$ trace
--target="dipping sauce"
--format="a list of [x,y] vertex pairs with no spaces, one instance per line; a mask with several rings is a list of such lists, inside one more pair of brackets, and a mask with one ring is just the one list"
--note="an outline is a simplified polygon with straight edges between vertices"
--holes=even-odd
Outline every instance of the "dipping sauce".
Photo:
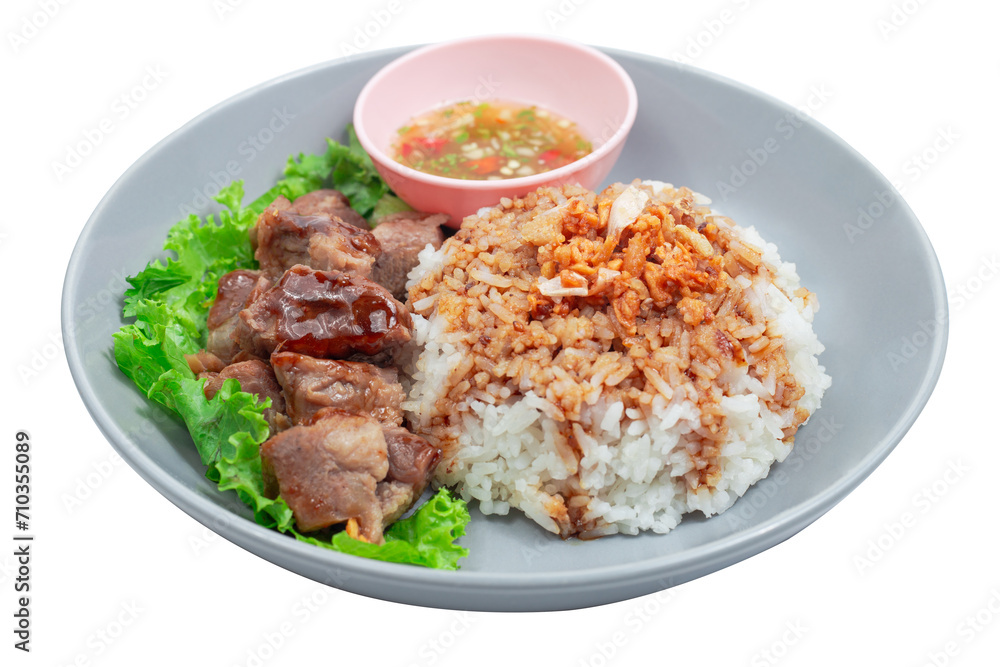
[[524,177],[552,170],[575,161],[592,152],[592,143],[582,136],[573,122],[542,108],[509,102],[493,101],[479,103],[465,101],[436,109],[416,117],[398,130],[398,137],[393,146],[393,158],[400,163],[428,174],[459,179],[490,180]]

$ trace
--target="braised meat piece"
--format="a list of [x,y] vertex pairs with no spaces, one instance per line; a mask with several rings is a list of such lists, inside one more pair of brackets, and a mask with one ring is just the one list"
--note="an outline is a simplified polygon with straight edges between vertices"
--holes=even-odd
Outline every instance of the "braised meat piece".
[[430,481],[442,454],[441,450],[434,447],[424,439],[400,427],[383,427],[383,434],[386,439],[389,467],[385,481],[379,483],[378,489],[379,500],[386,526],[400,518],[418,500]]
[[260,449],[266,496],[273,498],[280,495],[292,510],[298,529],[304,532],[310,532],[353,519],[357,524],[361,536],[369,542],[382,543],[383,516],[377,496],[377,484],[384,479],[389,469],[386,442],[379,425],[373,418],[329,410],[324,418],[311,425],[294,426],[264,442]]
[[383,432],[387,443],[389,466],[387,478],[411,485],[416,489],[415,497],[419,496],[430,481],[441,456],[441,451],[430,444],[427,440],[400,427],[383,426]]
[[386,480],[378,483],[376,491],[381,512],[383,516],[383,526],[387,527],[404,515],[409,508],[413,506],[420,494],[414,495],[414,488],[410,485],[402,482]]
[[251,235],[256,241],[255,256],[265,274],[276,277],[296,264],[304,264],[319,270],[336,270],[366,277],[370,275],[372,265],[381,252],[379,244],[371,232],[325,214],[315,215],[301,215],[286,207],[287,199],[270,206],[261,214]]
[[332,218],[336,217],[354,226],[369,231],[369,226],[365,218],[351,208],[347,197],[337,190],[329,189],[321,189],[303,195],[295,199],[291,204],[289,210],[302,216],[325,215]]
[[191,371],[197,376],[206,373],[217,373],[223,370],[226,365],[219,357],[212,353],[205,350],[201,350],[193,354],[184,354],[184,357]]
[[208,330],[207,351],[213,354],[225,364],[231,363],[241,350],[232,335],[239,320],[237,316],[248,304],[270,286],[270,281],[258,271],[246,270],[236,270],[222,276],[219,281],[216,299],[208,314],[207,324]]
[[240,313],[235,335],[240,347],[249,354],[264,357],[275,351],[291,351],[318,357],[343,357],[356,353],[375,355],[387,347],[408,342],[413,321],[404,305],[394,299],[386,289],[366,279],[334,271],[321,271],[298,265],[287,270],[275,286],[261,295]]
[[309,421],[316,412],[324,408],[333,408],[371,416],[386,426],[400,426],[404,420],[401,404],[405,397],[402,385],[398,382],[396,368],[383,369],[367,363],[322,359],[291,352],[280,352],[271,355],[271,363],[278,382],[283,389],[290,419],[296,424]]
[[[278,195],[267,208],[276,212],[281,211],[288,211],[291,207],[291,203],[286,197]],[[255,257],[258,249],[258,240],[257,235],[258,229],[258,225],[256,224],[248,230],[248,234],[252,249],[254,251]],[[260,218],[257,219],[259,224]]]
[[406,301],[407,296],[405,287],[408,273],[418,264],[418,254],[428,243],[437,249],[443,244],[444,236],[440,226],[447,221],[447,216],[442,214],[432,214],[411,211],[392,214],[381,219],[372,232],[382,248],[382,253],[372,268],[372,279],[385,287],[400,301]]
[[218,373],[206,373],[201,376],[209,378],[204,387],[205,397],[212,399],[221,387],[224,381],[231,378],[238,380],[242,391],[256,395],[259,401],[271,397],[271,406],[263,411],[263,415],[270,427],[272,435],[288,428],[291,423],[286,413],[286,402],[280,386],[271,367],[265,362],[258,360],[249,360],[228,365]]
[[219,280],[216,299],[208,314],[208,327],[212,329],[220,326],[245,307],[248,298],[255,287],[260,276],[258,271],[239,269],[223,275]]
[[[430,481],[442,454],[440,449],[434,447],[424,439],[399,426],[383,424],[381,426],[387,449],[388,469],[384,479],[377,484],[378,501],[383,515],[383,526],[388,526],[399,518],[418,500]],[[343,415],[344,411],[331,408],[322,408],[314,413],[305,424],[309,425],[317,424],[332,416]]]

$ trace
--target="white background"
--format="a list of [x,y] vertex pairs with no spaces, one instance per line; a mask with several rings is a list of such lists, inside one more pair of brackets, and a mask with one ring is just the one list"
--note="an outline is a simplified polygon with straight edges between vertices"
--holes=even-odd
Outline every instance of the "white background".
[[[999,461],[996,429],[978,425],[995,416],[996,338],[998,215],[989,202],[996,189],[999,6],[982,1],[851,0],[818,3],[789,0],[717,0],[701,3],[612,0],[482,3],[439,0],[401,0],[384,28],[372,22],[390,11],[388,0],[343,3],[187,0],[173,3],[5,1],[1,20],[3,212],[0,216],[0,263],[4,283],[0,477],[0,542],[10,544],[14,432],[26,428],[34,445],[32,531],[37,537],[32,573],[33,653],[13,650],[14,560],[8,547],[0,547],[0,663],[44,665],[289,665],[300,664],[505,665],[527,655],[528,664],[891,665],[992,665],[1000,651],[1000,577],[995,482],[988,477]],[[483,32],[533,31],[665,58],[682,58],[799,106],[825,91],[813,115],[858,150],[886,176],[900,183],[938,253],[951,297],[950,352],[936,392],[908,435],[883,465],[842,503],[795,537],[747,561],[661,594],[592,609],[542,614],[462,613],[403,606],[329,589],[270,564],[214,535],[169,503],[119,460],[86,413],[73,384],[59,343],[59,305],[63,274],[77,236],[99,200],[121,174],[157,141],[215,103],[273,77],[342,56],[345,44],[362,52]],[[112,130],[81,165],[59,179],[51,166],[105,117],[114,118]],[[116,99],[142,83],[148,66],[164,73],[125,119],[111,112]]]

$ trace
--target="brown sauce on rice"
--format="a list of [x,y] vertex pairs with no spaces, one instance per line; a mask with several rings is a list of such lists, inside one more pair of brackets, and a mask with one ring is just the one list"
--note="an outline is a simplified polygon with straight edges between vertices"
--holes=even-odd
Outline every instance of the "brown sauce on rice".
[[[577,441],[596,429],[580,420],[588,405],[622,402],[624,414],[647,414],[654,403],[670,402],[678,394],[697,405],[701,422],[683,440],[690,463],[682,479],[690,490],[711,489],[720,482],[720,458],[730,427],[719,400],[735,392],[730,380],[745,373],[768,388],[763,400],[770,411],[786,416],[780,439],[789,444],[809,412],[796,408],[805,391],[790,369],[783,337],[774,330],[763,312],[757,284],[774,284],[773,267],[762,261],[761,250],[743,241],[729,219],[713,214],[690,189],[643,185],[637,181],[630,186],[615,184],[598,194],[573,186],[545,188],[468,217],[440,252],[444,259],[410,286],[409,303],[416,314],[444,321],[444,331],[464,352],[455,356],[444,387],[436,387],[433,402],[411,415],[415,430],[444,451],[441,468],[446,477],[456,466],[464,417],[474,401],[496,406],[532,392],[544,400],[546,416],[558,425],[554,444],[569,474],[544,481],[545,509],[562,536],[599,534],[603,521],[588,511],[592,495],[579,478],[585,453]],[[621,195],[633,198],[634,214],[624,227],[613,209]],[[791,297],[810,303],[813,295],[801,288]]]

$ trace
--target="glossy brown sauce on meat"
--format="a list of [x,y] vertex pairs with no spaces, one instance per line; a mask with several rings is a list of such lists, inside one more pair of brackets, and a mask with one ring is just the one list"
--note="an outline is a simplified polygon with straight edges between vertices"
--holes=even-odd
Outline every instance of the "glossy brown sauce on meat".
[[409,339],[408,331],[412,325],[410,314],[383,289],[368,281],[341,273],[314,271],[298,266],[286,272],[276,288],[274,297],[264,302],[268,312],[277,318],[277,335],[282,349],[320,357],[339,357],[355,352],[377,354],[387,342],[404,342]]
[[207,326],[212,330],[217,327],[244,308],[248,299],[258,280],[259,272],[250,270],[236,270],[224,275],[219,279],[217,297],[208,314]]

